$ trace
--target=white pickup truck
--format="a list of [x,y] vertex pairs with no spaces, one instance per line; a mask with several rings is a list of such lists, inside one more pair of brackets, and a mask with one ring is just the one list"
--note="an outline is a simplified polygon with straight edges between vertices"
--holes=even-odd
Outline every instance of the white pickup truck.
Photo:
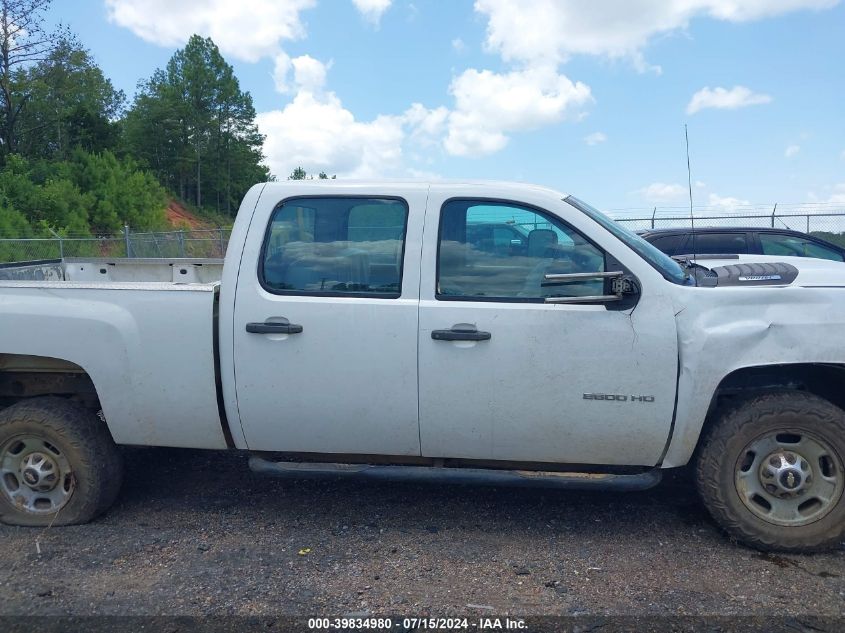
[[733,537],[758,548],[810,551],[838,544],[845,533],[845,264],[802,258],[676,262],[574,197],[524,184],[297,181],[253,186],[241,205],[224,264],[210,260],[73,260],[0,268],[0,519],[20,525],[72,524],[90,520],[112,504],[122,480],[119,444],[249,450],[253,470],[284,476],[353,476],[633,490],[655,485],[664,469],[692,465],[705,506]]

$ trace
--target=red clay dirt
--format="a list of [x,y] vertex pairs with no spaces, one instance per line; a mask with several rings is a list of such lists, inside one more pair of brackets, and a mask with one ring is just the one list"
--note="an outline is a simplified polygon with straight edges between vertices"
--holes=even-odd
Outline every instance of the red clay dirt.
[[203,229],[216,228],[213,224],[199,218],[187,209],[180,203],[176,200],[170,200],[166,212],[166,216],[168,223],[177,228],[198,229]]

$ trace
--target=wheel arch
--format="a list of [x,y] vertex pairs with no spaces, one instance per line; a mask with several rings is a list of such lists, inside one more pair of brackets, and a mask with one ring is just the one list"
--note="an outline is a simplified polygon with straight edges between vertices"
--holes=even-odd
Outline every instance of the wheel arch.
[[22,400],[43,396],[53,395],[77,400],[87,408],[97,411],[101,409],[100,399],[93,379],[84,367],[70,360],[63,358],[22,354],[0,353],[0,410]]
[[659,465],[663,468],[681,467],[687,465],[697,452],[706,433],[717,421],[717,412],[732,399],[752,394],[784,390],[791,390],[814,394],[845,410],[845,390],[840,389],[845,383],[845,364],[820,362],[792,362],[748,365],[736,368],[719,378],[715,375],[712,382],[699,380],[691,376],[679,382],[679,400],[675,423],[664,455]]
[[845,410],[845,365],[826,363],[789,363],[743,367],[735,370],[723,377],[713,394],[707,412],[696,446],[697,451],[708,428],[717,422],[717,411],[732,400],[754,393],[787,390],[801,391],[823,398],[841,409]]

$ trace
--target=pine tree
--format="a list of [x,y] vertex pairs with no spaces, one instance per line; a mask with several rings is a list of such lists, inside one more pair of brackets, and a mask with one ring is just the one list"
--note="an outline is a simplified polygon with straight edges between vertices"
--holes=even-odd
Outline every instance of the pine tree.
[[255,123],[255,111],[250,94],[241,90],[232,68],[224,59],[211,39],[193,35],[184,48],[175,53],[164,70],[157,71],[150,80],[142,84],[126,122],[126,144],[129,151],[148,163],[164,182],[178,192],[183,199],[192,199],[197,206],[214,206],[219,211],[232,214],[243,194],[254,182],[268,180],[269,172],[261,163],[263,138]]
[[45,15],[52,0],[0,0],[0,157],[5,158],[7,155],[18,151],[20,119],[32,95],[26,90],[21,90],[21,83],[16,81],[18,75],[21,70],[46,59],[62,40],[68,38],[67,31],[61,27],[54,31],[47,31],[44,26]]
[[17,73],[14,83],[14,92],[22,98],[27,95],[28,105],[19,118],[18,152],[28,157],[66,159],[77,147],[94,152],[115,149],[118,143],[120,126],[117,120],[122,113],[125,97],[122,91],[116,90],[89,54],[72,36],[61,39],[45,59]]

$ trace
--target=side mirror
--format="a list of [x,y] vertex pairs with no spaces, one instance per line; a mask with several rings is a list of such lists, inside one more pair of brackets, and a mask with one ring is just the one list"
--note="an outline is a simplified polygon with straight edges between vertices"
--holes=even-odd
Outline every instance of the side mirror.
[[548,274],[544,276],[545,280],[553,282],[568,283],[575,281],[598,279],[610,279],[612,294],[570,297],[547,297],[544,302],[549,303],[567,304],[588,303],[607,303],[621,301],[632,295],[637,293],[637,288],[635,283],[621,271],[611,272],[580,273]]

